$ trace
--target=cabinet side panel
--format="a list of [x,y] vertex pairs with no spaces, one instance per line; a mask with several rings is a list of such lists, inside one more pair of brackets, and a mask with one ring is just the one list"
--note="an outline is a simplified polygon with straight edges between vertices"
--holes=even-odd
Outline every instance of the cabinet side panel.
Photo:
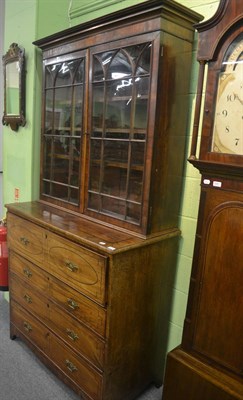
[[172,284],[174,277],[174,269],[177,246],[177,237],[148,246],[126,252],[113,257],[110,268],[109,285],[107,334],[109,346],[106,361],[107,367],[105,375],[105,383],[106,391],[104,399],[109,400],[132,399],[140,393],[151,383],[162,384],[164,362],[168,336],[168,323],[170,311],[172,292]]
[[151,195],[151,231],[154,232],[164,228],[173,227],[178,225],[178,215],[181,195],[183,170],[185,158],[186,135],[188,119],[189,91],[192,51],[192,44],[177,37],[165,33],[162,35],[161,50],[160,71],[159,75],[158,96],[155,124],[155,141],[153,159],[153,165]]

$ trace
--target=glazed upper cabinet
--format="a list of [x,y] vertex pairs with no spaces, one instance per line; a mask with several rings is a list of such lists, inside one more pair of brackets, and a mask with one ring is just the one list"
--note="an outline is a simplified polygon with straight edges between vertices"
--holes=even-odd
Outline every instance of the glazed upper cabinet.
[[176,227],[181,179],[184,154],[188,93],[193,35],[193,23],[199,20],[199,16],[174,2],[155,0],[131,8],[129,13],[123,10],[123,17],[118,13],[111,18],[105,17],[97,24],[87,23],[35,42],[43,51],[43,110],[41,176],[41,200],[81,213],[86,217],[144,235]]

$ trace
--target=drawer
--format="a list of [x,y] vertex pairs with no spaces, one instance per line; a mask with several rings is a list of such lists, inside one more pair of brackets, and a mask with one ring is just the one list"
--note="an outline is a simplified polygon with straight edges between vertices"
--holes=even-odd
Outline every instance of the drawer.
[[15,325],[22,333],[24,335],[36,346],[44,352],[48,352],[49,348],[49,330],[32,316],[18,305],[18,304],[11,300],[11,323]]
[[59,281],[52,277],[50,279],[50,287],[49,291],[51,299],[88,327],[96,332],[103,337],[105,336],[106,310],[76,291]]
[[102,375],[93,368],[86,363],[67,347],[57,338],[51,334],[50,337],[50,356],[52,360],[75,384],[79,386],[84,393],[88,395],[94,400],[100,400],[102,397]]
[[77,321],[66,313],[50,302],[50,328],[58,335],[70,345],[74,348],[73,349],[79,353],[93,364],[100,369],[103,369],[105,344],[100,338]]
[[71,286],[76,290],[82,293],[101,304],[104,305],[106,300],[106,279],[107,257],[88,250],[80,246],[75,244],[68,240],[51,233],[49,233],[47,243],[47,261],[50,272]]
[[19,279],[18,277],[11,273],[10,278],[11,298],[22,305],[25,309],[35,315],[44,320],[48,320],[49,306],[47,300],[42,294],[24,282]]
[[39,265],[42,265],[44,258],[44,237],[45,239],[44,229],[41,228],[32,223],[21,218],[8,213],[7,221],[8,233],[7,237],[8,239],[8,244],[9,248],[13,250]]
[[21,279],[35,287],[41,291],[47,291],[49,286],[49,275],[44,271],[22,257],[18,255],[12,251],[10,251],[9,262],[9,267],[10,271],[19,276]]

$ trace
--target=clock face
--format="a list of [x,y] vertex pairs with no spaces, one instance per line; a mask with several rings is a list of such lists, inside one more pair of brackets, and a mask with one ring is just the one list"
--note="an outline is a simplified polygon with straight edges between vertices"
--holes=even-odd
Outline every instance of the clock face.
[[225,153],[230,154],[243,155],[243,35],[241,34],[231,45],[228,50],[222,65],[222,69],[219,75],[217,96],[216,103],[213,133],[212,147],[211,151],[219,153]]

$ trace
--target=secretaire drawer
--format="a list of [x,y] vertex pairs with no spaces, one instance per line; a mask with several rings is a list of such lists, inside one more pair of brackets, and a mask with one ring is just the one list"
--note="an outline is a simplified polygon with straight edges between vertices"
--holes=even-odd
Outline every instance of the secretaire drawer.
[[51,299],[75,317],[84,324],[96,332],[103,337],[105,336],[106,310],[99,305],[95,303],[78,292],[51,276],[50,281],[49,291]]
[[25,309],[35,315],[36,315],[43,320],[48,321],[48,315],[49,311],[47,299],[43,296],[41,292],[39,292],[32,287],[27,284],[19,279],[18,277],[11,273],[10,278],[11,298],[22,305]]
[[44,271],[22,257],[16,254],[15,252],[11,251],[9,257],[9,267],[10,271],[17,275],[26,282],[37,288],[38,290],[43,291],[47,291],[49,284],[49,275]]
[[66,313],[50,302],[50,309],[49,307],[50,315],[50,327],[64,340],[86,359],[97,367],[102,370],[104,362],[104,354],[105,342],[92,332]]
[[50,272],[71,286],[76,290],[81,292],[103,305],[105,304],[106,298],[106,278],[107,258],[97,253],[88,250],[80,246],[75,244],[68,240],[51,233],[48,233],[47,244],[47,257],[48,267],[50,268]]
[[49,348],[49,330],[32,316],[23,309],[16,304],[12,299],[11,304],[11,323],[13,323],[31,342],[42,350],[47,352]]
[[82,391],[88,395],[94,400],[100,400],[102,397],[102,375],[80,358],[60,341],[58,338],[53,335],[50,335],[50,357],[59,368],[74,382],[80,387]]
[[44,258],[44,230],[34,224],[12,214],[8,213],[7,221],[8,233],[7,237],[8,239],[8,244],[9,248],[40,265],[42,265]]

